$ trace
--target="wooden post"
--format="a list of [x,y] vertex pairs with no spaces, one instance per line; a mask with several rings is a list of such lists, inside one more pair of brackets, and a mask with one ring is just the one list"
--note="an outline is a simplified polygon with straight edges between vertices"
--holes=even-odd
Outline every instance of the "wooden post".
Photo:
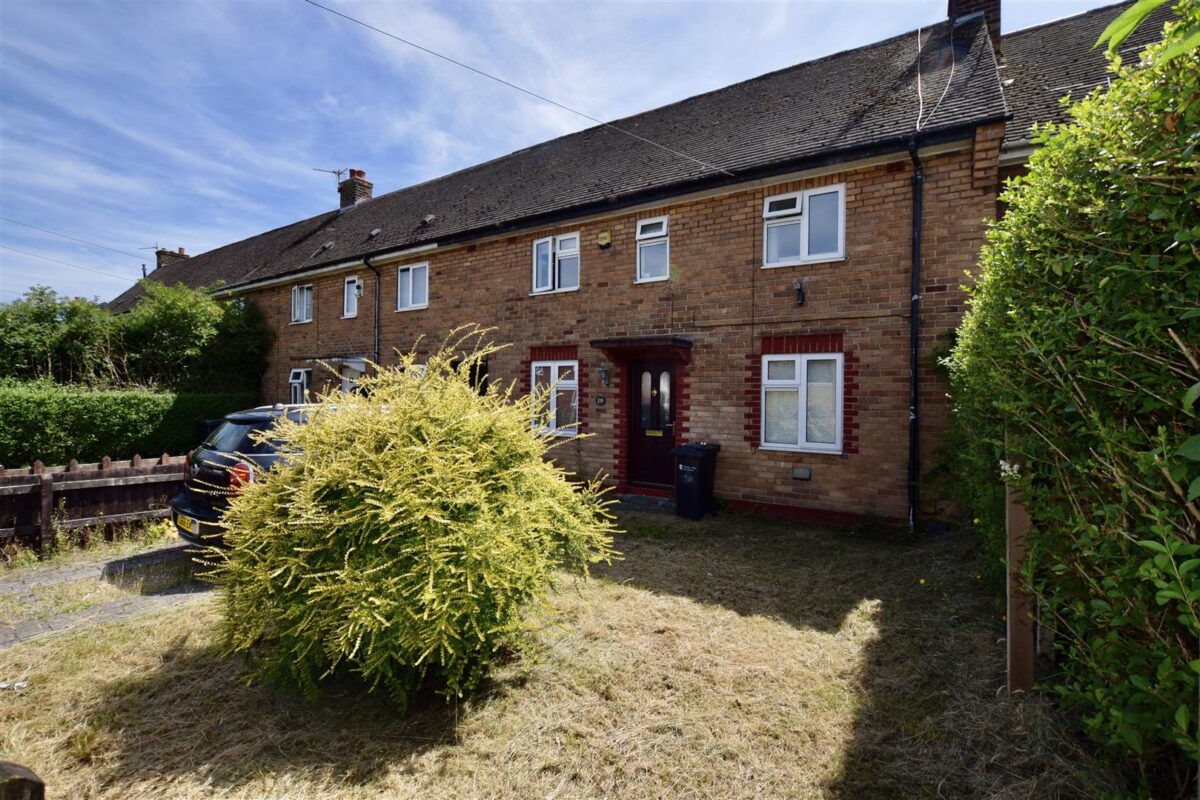
[[45,794],[45,787],[43,782],[39,777],[26,767],[10,762],[0,761],[0,800],[44,800]]
[[1018,492],[1011,485],[1006,485],[1005,494],[1006,501],[1007,611],[1007,688],[1010,693],[1031,690],[1034,680],[1035,635],[1032,603],[1025,586],[1022,571],[1027,551],[1031,520]]
[[51,474],[41,473],[40,478],[40,509],[38,547],[39,555],[45,555],[49,544],[53,541],[54,536],[53,521],[53,480]]

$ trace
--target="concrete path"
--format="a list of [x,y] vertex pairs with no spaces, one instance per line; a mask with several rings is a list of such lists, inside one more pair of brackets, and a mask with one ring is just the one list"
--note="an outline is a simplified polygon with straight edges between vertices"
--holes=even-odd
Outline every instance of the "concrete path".
[[[48,563],[15,570],[10,574],[0,573],[0,603],[10,609],[26,609],[29,613],[10,615],[10,619],[0,623],[0,649],[23,642],[65,631],[98,625],[146,613],[178,607],[212,595],[211,585],[195,581],[189,547],[172,545],[125,557],[100,556],[84,557],[61,564]],[[106,589],[106,600],[67,613],[46,613],[45,602],[38,597],[60,584],[77,584],[80,594],[91,585],[91,581],[105,581],[118,589]],[[63,594],[70,595],[75,588],[63,586]]]

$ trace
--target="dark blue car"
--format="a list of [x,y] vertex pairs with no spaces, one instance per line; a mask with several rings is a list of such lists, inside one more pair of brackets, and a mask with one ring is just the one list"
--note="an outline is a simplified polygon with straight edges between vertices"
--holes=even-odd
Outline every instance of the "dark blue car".
[[[304,423],[312,406],[276,404],[228,414],[201,444],[188,454],[187,477],[184,490],[174,497],[170,504],[174,523],[181,536],[189,542],[204,545],[222,545],[222,531],[217,523],[229,504],[230,497],[240,494],[242,486],[253,481],[256,471],[269,469],[284,457],[270,437],[270,429],[283,417]],[[267,438],[259,440],[264,433]]]

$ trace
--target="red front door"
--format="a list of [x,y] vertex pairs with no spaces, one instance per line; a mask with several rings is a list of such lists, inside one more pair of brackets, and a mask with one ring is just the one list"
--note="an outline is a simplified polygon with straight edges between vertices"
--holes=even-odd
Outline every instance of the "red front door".
[[674,486],[674,462],[671,451],[674,446],[675,432],[674,428],[676,397],[675,387],[676,369],[674,361],[646,361],[629,362],[629,403],[630,433],[628,475],[632,484],[661,488]]

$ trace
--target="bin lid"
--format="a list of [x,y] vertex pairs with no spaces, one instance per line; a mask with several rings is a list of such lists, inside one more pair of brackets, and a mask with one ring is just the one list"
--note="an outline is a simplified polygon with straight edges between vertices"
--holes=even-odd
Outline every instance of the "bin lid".
[[697,458],[701,458],[710,454],[714,456],[720,451],[720,444],[701,442],[699,443],[688,443],[672,449],[672,454],[678,456],[683,456]]

